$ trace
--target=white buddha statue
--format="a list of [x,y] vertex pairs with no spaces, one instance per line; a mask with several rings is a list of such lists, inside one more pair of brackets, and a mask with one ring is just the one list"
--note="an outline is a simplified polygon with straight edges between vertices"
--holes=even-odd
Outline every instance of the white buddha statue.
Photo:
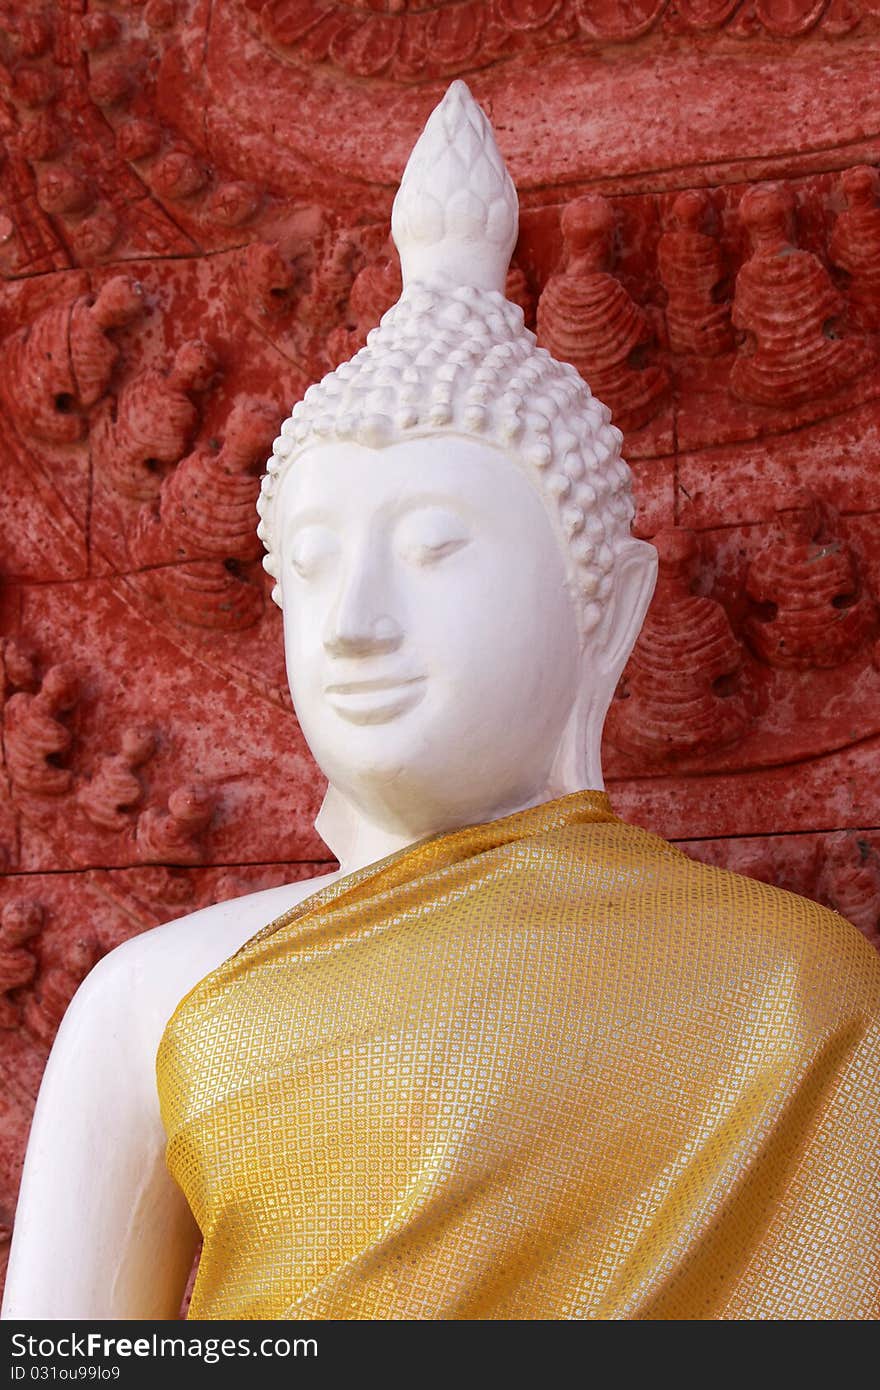
[[[484,116],[458,81],[431,117],[407,167],[392,216],[404,292],[358,354],[310,390],[283,427],[262,489],[260,530],[282,608],[290,688],[303,733],[330,785],[317,823],[340,871],[225,902],[139,936],[105,957],[82,985],[58,1034],[33,1121],[3,1311],[16,1318],[175,1318],[201,1232],[204,1244],[191,1312],[206,1318],[533,1318],[870,1316],[865,1208],[847,1175],[869,1176],[871,1062],[862,1042],[880,967],[859,933],[817,905],[700,864],[614,816],[601,784],[600,739],[605,713],[654,589],[656,552],[629,535],[632,505],[620,434],[575,370],[543,352],[502,290],[517,228],[516,195]],[[808,1257],[800,1234],[820,1203],[835,1240]]]

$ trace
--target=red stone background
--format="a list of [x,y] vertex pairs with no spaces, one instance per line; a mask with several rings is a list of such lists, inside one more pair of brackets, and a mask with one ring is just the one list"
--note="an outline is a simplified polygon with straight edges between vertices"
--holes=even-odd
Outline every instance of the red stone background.
[[410,146],[450,77],[464,75],[491,116],[520,194],[523,225],[510,287],[545,343],[561,345],[628,424],[626,453],[635,471],[641,535],[658,537],[664,562],[658,596],[610,717],[605,760],[617,812],[685,845],[694,854],[830,902],[876,939],[880,904],[880,703],[878,485],[880,462],[880,214],[869,168],[880,160],[879,0],[205,0],[14,0],[0,7],[0,288],[2,746],[0,811],[0,1227],[8,1237],[28,1122],[47,1050],[73,989],[97,958],[126,937],[210,902],[322,870],[328,853],[311,826],[323,791],[289,706],[279,626],[253,536],[258,475],[278,423],[308,384],[353,350],[398,290],[387,242],[391,201]]

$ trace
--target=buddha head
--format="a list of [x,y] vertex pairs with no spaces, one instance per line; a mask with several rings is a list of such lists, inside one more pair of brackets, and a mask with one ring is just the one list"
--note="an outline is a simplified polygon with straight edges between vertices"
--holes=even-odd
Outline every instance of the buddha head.
[[632,538],[630,472],[620,457],[621,433],[575,369],[552,358],[524,326],[522,310],[504,298],[505,276],[517,234],[518,202],[488,122],[463,83],[455,82],[431,117],[410,158],[393,208],[392,231],[401,259],[404,291],[359,352],[308,390],[281,429],[261,490],[259,532],[284,618],[285,648],[293,701],[305,738],[330,785],[317,827],[334,850],[346,837],[338,825],[358,818],[406,841],[490,818],[584,788],[602,788],[599,745],[605,713],[648,606],[657,571],[654,547]]

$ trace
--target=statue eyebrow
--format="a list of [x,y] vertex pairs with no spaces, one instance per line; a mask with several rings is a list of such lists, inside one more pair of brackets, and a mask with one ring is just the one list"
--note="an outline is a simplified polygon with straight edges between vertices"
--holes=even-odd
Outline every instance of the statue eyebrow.
[[322,524],[329,526],[333,526],[333,521],[325,506],[315,505],[308,507],[302,508],[287,520],[284,530],[286,536],[309,525]]
[[416,493],[407,493],[396,501],[391,510],[394,518],[400,518],[418,510],[436,509],[448,512],[464,524],[470,524],[473,520],[472,510],[463,498],[444,492],[420,491]]
[[[421,510],[439,510],[445,512],[462,526],[470,528],[475,524],[477,518],[466,500],[444,491],[420,490],[413,493],[406,492],[398,496],[378,510],[376,518],[380,523],[383,514],[387,522],[396,523]],[[310,526],[322,525],[331,530],[338,530],[346,525],[346,521],[333,513],[326,504],[317,503],[300,508],[286,520],[283,531],[283,540],[288,543],[296,534]]]

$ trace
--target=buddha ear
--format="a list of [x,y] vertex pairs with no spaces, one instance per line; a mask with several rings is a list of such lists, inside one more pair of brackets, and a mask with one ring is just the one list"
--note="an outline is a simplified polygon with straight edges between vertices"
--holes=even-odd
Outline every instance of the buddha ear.
[[612,591],[600,624],[595,650],[598,661],[614,689],[639,635],[655,588],[658,566],[658,556],[654,545],[629,537],[618,549],[615,559]]
[[657,551],[650,544],[630,538],[624,541],[617,552],[611,592],[597,631],[586,638],[583,654],[584,665],[577,694],[557,752],[548,786],[550,795],[560,795],[586,787],[602,788],[603,784],[601,764],[601,736],[607,710],[626,662],[636,641],[655,587],[658,565]]

